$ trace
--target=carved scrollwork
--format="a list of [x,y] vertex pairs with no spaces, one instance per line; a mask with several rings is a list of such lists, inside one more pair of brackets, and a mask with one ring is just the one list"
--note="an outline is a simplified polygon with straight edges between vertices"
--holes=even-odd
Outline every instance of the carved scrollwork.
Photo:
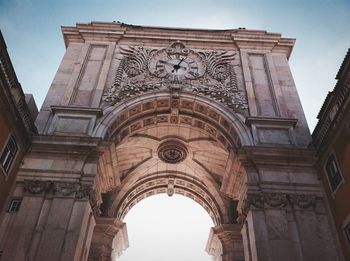
[[141,46],[137,47],[130,46],[127,48],[121,48],[121,52],[124,56],[121,60],[119,65],[116,71],[114,81],[111,87],[106,90],[103,96],[103,100],[108,103],[115,104],[128,98],[142,93],[158,89],[162,85],[155,78],[150,75],[146,73],[147,66],[147,62],[151,53],[154,51]]
[[204,56],[207,66],[207,71],[210,76],[214,79],[220,82],[224,82],[230,75],[230,64],[235,57],[235,53],[222,52],[216,51],[212,51],[210,52],[206,52],[200,53]]
[[121,52],[125,57],[125,71],[128,77],[134,77],[143,73],[147,68],[147,64],[150,54],[155,50],[151,50],[142,46],[128,46],[128,48],[122,48],[121,46]]
[[170,48],[166,48],[166,52],[170,55],[178,54],[179,55],[187,55],[190,51],[182,42],[178,41],[177,41],[173,43],[168,47]]
[[197,92],[210,97],[224,104],[230,108],[230,109],[237,110],[244,112],[248,107],[248,105],[245,96],[245,92],[239,90],[237,84],[237,80],[236,75],[234,70],[234,66],[232,63],[235,58],[235,53],[231,53],[214,51],[213,52],[201,53],[205,59],[207,68],[207,75],[201,80],[196,83],[193,83],[192,86],[193,91]]

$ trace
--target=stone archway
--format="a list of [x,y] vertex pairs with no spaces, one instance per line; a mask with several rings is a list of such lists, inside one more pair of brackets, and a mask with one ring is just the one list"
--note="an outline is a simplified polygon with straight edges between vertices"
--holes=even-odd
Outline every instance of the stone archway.
[[[152,96],[143,98],[141,102],[137,100],[129,100],[127,108],[121,111],[105,113],[106,117],[98,124],[94,133],[104,134],[110,144],[100,160],[99,168],[101,172],[98,176],[95,189],[97,195],[103,195],[100,201],[101,216],[113,218],[121,222],[128,211],[138,202],[146,197],[160,193],[166,193],[170,196],[175,193],[188,197],[200,204],[208,213],[216,227],[216,231],[209,240],[208,252],[220,260],[232,260],[234,255],[238,261],[243,258],[242,240],[239,236],[239,226],[234,224],[237,218],[237,198],[230,197],[224,189],[229,187],[226,183],[235,176],[237,191],[243,184],[244,171],[238,167],[232,168],[238,163],[234,154],[237,149],[242,146],[241,137],[247,138],[242,141],[246,143],[252,140],[239,115],[228,113],[219,105],[188,94],[181,95],[175,99],[160,93],[156,99]],[[213,244],[223,246],[214,251]],[[113,180],[115,176],[119,176],[119,180]],[[237,171],[237,176],[231,173]],[[233,237],[232,230],[236,233]]]
[[[123,250],[127,245],[124,224],[119,220],[133,203],[147,194],[146,183],[156,192],[155,182],[163,182],[159,189],[170,194],[174,192],[191,195],[206,208],[216,222],[209,239],[208,251],[218,258],[229,261],[243,259],[233,253],[242,246],[234,243],[242,239],[245,261],[286,260],[342,260],[328,214],[327,204],[314,167],[313,151],[308,146],[311,138],[288,63],[294,43],[293,39],[284,38],[279,34],[256,30],[237,29],[223,30],[205,30],[132,26],[120,23],[92,23],[62,28],[67,50],[36,122],[39,135],[33,137],[32,147],[25,157],[17,177],[13,197],[23,199],[19,213],[6,213],[0,227],[0,249],[5,260],[73,260],[86,261],[91,248],[91,260],[109,260],[115,249]],[[177,149],[186,151],[187,156],[172,150],[158,155],[160,149],[175,140]],[[93,243],[103,241],[102,248]],[[162,161],[165,155],[169,162]]]

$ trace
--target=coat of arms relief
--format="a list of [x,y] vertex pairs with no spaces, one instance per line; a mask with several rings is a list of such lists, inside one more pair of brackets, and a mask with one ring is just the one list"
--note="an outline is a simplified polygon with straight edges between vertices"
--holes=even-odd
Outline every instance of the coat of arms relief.
[[115,105],[133,96],[149,92],[161,90],[166,90],[179,92],[184,91],[193,92],[213,99],[220,102],[232,110],[241,112],[245,114],[248,108],[245,91],[238,88],[235,67],[239,66],[237,60],[237,53],[233,51],[207,51],[188,49],[182,42],[178,41],[173,43],[167,48],[158,49],[141,46],[128,46],[120,47],[120,51],[122,55],[119,65],[116,70],[113,84],[106,89],[102,100],[109,105]]

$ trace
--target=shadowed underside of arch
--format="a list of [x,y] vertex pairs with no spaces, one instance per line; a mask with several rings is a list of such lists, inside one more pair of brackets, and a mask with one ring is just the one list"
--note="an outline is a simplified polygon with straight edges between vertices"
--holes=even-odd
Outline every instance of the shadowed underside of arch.
[[115,215],[117,219],[123,220],[125,216],[134,205],[146,198],[157,194],[166,193],[170,196],[177,194],[187,197],[193,200],[203,207],[208,213],[212,219],[214,224],[217,225],[228,219],[228,213],[220,199],[214,198],[206,188],[205,189],[199,180],[189,179],[185,174],[177,173],[157,173],[142,179],[125,193],[117,207]]

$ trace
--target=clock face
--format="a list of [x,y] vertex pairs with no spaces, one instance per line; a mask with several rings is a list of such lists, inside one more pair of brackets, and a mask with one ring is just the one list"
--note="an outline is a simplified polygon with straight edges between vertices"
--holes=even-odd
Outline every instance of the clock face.
[[158,77],[165,78],[176,79],[180,80],[185,78],[188,79],[195,79],[203,75],[205,70],[202,62],[200,56],[193,53],[190,53],[186,55],[176,54],[169,54],[165,52],[159,52],[154,55],[151,59],[149,63],[149,71],[153,74]]

